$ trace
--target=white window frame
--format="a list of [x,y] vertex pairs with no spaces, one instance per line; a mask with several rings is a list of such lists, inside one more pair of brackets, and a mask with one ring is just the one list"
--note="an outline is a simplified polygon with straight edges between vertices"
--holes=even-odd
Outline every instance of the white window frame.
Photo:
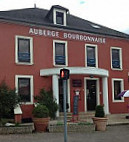
[[[15,63],[21,65],[33,65],[33,38],[31,37],[22,36],[16,35],[15,38]],[[18,38],[27,39],[31,40],[30,41],[30,62],[29,63],[25,62],[19,62],[18,59]]]
[[[87,67],[94,68],[98,68],[98,46],[94,44],[85,44],[85,66]],[[87,46],[90,46],[95,48],[95,52],[96,62],[96,66],[94,67],[87,66]]]
[[[55,40],[53,40],[53,64],[54,66],[58,66],[63,67],[64,66],[68,66],[68,59],[67,46],[67,41]],[[64,43],[65,45],[65,63],[67,64],[63,65],[56,65],[55,62],[55,43]]]
[[[122,70],[122,48],[118,47],[111,47],[110,53],[111,57],[110,56],[111,60],[111,69],[114,70]],[[120,68],[113,68],[112,63],[112,49],[118,49],[119,51],[119,55],[120,57],[119,56],[120,60]]]
[[124,89],[124,80],[122,79],[116,78],[112,78],[112,98],[113,102],[124,102],[124,100],[123,96],[121,100],[115,100],[114,95],[114,81],[121,81],[121,91],[125,90]]
[[29,78],[30,80],[30,94],[31,92],[30,97],[31,97],[30,100],[32,101],[28,102],[19,102],[22,104],[33,104],[33,95],[34,89],[33,80],[33,76],[31,75],[15,75],[15,83],[16,93],[18,93],[18,78]]
[[[54,8],[53,15],[53,23],[57,25],[67,26],[66,25],[66,11]],[[56,17],[56,12],[64,13],[62,14],[64,15],[63,20],[64,21],[63,25],[61,24],[57,24]]]

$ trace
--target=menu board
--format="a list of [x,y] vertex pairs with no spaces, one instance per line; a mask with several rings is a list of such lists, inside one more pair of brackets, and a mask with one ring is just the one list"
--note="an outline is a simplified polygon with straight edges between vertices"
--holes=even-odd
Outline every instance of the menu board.
[[78,104],[79,96],[74,96],[73,109],[73,115],[78,115]]
[[72,83],[73,87],[82,87],[82,80],[80,79],[75,79],[77,80],[72,80]]

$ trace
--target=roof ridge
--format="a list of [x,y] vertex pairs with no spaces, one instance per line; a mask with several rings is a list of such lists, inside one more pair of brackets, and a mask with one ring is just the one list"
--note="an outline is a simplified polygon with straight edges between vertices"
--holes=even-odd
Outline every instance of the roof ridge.
[[45,9],[37,7],[31,7],[33,8],[29,7],[31,8],[25,8],[17,9],[13,9],[1,11],[0,12],[6,12],[19,11],[32,9],[37,9],[50,11],[47,9]]

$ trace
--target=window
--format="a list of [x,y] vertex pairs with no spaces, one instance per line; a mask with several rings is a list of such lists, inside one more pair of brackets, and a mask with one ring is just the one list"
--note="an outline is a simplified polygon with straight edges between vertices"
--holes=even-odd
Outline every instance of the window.
[[111,68],[114,69],[122,69],[122,59],[121,48],[112,47],[111,50],[111,66],[112,64]]
[[113,79],[113,101],[115,102],[119,102],[123,101],[123,98],[118,96],[123,90],[123,79]]
[[89,67],[98,67],[97,53],[97,46],[95,45],[86,45],[86,66]]
[[33,96],[32,98],[33,94],[33,76],[17,76],[16,74],[16,89],[19,96],[20,96],[21,102],[30,103],[32,103],[33,99],[32,101]]
[[57,9],[54,9],[54,17],[53,15],[54,24],[61,25],[67,26],[66,25],[66,11],[61,10]]
[[32,53],[32,47],[33,49],[32,44],[32,38],[28,37],[16,36],[16,63],[21,64],[32,64],[33,61],[32,56],[33,58]]
[[67,42],[63,41],[55,41],[53,42],[54,46],[53,44],[54,50],[54,65],[68,66],[67,65]]
[[56,12],[56,24],[58,24],[63,25],[64,23],[64,13],[60,12]]

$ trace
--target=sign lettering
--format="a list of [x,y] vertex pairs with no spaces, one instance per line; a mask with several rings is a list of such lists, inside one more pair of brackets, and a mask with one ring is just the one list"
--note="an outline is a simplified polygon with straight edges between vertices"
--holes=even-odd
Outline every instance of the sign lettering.
[[106,43],[106,39],[102,37],[92,36],[87,35],[83,34],[79,34],[66,32],[63,32],[63,37],[62,34],[60,32],[53,30],[44,29],[40,29],[30,28],[29,30],[29,34],[34,35],[49,37],[52,37],[64,39],[75,40],[88,42],[99,43],[104,44]]

